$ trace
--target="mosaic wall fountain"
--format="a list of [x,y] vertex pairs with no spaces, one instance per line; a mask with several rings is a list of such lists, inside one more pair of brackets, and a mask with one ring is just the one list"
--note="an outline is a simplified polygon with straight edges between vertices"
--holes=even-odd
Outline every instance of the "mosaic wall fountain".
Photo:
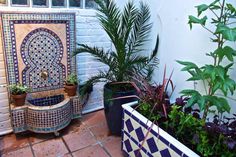
[[[11,111],[13,127],[14,132],[21,132],[27,130],[44,133],[57,131],[67,126],[72,119],[80,116],[81,110],[78,97],[69,97],[64,93],[63,88],[64,81],[68,74],[76,72],[75,60],[70,58],[75,46],[75,14],[67,13],[1,13],[0,20],[2,24],[3,47],[5,56],[5,64],[7,68],[7,84],[11,85],[19,82],[31,88],[31,93],[28,94],[26,105],[21,107],[16,107],[11,103]],[[47,77],[42,80],[42,73],[46,73]]]

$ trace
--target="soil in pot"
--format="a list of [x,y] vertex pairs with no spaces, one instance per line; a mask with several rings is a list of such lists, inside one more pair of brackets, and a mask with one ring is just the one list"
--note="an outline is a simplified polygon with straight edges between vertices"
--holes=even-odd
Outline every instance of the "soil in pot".
[[76,94],[77,89],[77,85],[65,85],[65,91],[68,95],[69,96],[75,96]]
[[11,94],[11,96],[13,99],[15,105],[18,106],[23,106],[25,104],[26,94],[25,92],[24,94],[16,95]]
[[127,103],[138,100],[136,99],[138,98],[125,98],[114,100],[110,100],[112,99],[120,97],[130,96],[132,95],[136,95],[137,93],[134,87],[130,84],[115,84],[107,83],[104,87],[104,108],[106,119],[108,125],[109,131],[110,129],[111,134],[120,136],[121,135],[122,121],[122,105],[126,103]]

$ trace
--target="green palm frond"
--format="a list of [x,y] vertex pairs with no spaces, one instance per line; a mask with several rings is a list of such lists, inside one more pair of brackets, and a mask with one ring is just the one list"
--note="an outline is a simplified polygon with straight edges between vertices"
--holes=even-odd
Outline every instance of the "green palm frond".
[[106,82],[107,80],[112,81],[114,80],[114,78],[110,72],[99,71],[100,72],[96,75],[87,80],[84,85],[80,90],[81,95],[84,96],[82,95],[86,94],[86,90],[87,92],[89,88],[95,84],[99,82]]
[[82,44],[78,44],[79,48],[78,48],[74,51],[73,56],[77,55],[78,54],[87,52],[91,54],[91,55],[96,58],[95,59],[107,65],[111,66],[113,65],[115,61],[114,61],[116,54],[113,52],[105,52],[104,49],[96,47],[97,46],[91,47],[87,45]]
[[120,24],[120,18],[121,14],[119,8],[118,8],[113,0],[104,0],[106,1],[100,0],[96,0],[96,1],[100,8],[99,9],[98,8],[99,12],[97,15],[101,25],[106,32],[107,34],[110,38],[113,43],[118,43],[113,45],[118,49],[120,48],[122,44],[120,38],[118,31]]
[[129,55],[132,55],[132,53],[137,52],[143,51],[142,47],[148,40],[149,32],[150,34],[152,24],[150,23],[149,22],[151,16],[149,7],[143,3],[141,1],[140,4],[140,9],[134,22],[134,26],[133,29],[132,29],[127,43]]
[[133,27],[134,23],[134,21],[135,21],[139,11],[138,10],[135,6],[134,7],[133,1],[129,1],[125,7],[122,16],[121,14],[121,19],[120,23],[121,22],[119,30],[119,35],[120,33],[123,38],[123,39],[124,44],[126,44],[130,35],[130,33]]
[[109,37],[113,44],[115,49],[114,51],[109,50],[107,51],[101,48],[96,47],[92,47],[83,44],[79,44],[79,48],[75,51],[74,55],[85,52],[89,53],[94,56],[96,60],[105,64],[110,68],[106,71],[100,71],[98,75],[92,77],[85,83],[89,84],[93,84],[102,81],[105,79],[109,81],[116,81],[120,82],[125,81],[129,81],[135,75],[139,74],[144,77],[150,76],[157,64],[156,59],[157,52],[158,48],[159,40],[158,35],[157,38],[156,45],[154,50],[151,54],[147,53],[143,57],[142,53],[144,44],[149,40],[148,37],[150,33],[151,29],[152,23],[150,23],[150,13],[148,5],[141,2],[137,8],[131,0],[127,3],[122,11],[117,6],[114,0],[95,0],[99,7],[97,16],[100,22],[100,24]]

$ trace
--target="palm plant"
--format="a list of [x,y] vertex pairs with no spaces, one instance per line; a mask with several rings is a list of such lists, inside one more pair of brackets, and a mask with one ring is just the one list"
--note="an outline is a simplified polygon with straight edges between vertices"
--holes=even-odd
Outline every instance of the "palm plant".
[[150,56],[144,56],[140,54],[144,51],[143,46],[148,41],[148,37],[151,29],[152,24],[150,22],[150,13],[149,8],[145,3],[140,2],[140,7],[136,7],[133,2],[129,1],[126,5],[123,11],[118,8],[114,1],[110,0],[95,0],[98,5],[98,9],[99,13],[97,15],[101,25],[109,37],[113,44],[115,49],[114,51],[112,50],[105,51],[103,48],[93,47],[83,44],[78,44],[79,48],[74,52],[74,56],[75,55],[86,52],[94,56],[96,60],[102,62],[110,68],[106,71],[100,71],[97,75],[90,78],[85,84],[84,89],[98,82],[105,80],[111,82],[121,82],[130,80],[134,74],[139,74],[147,78],[150,78],[154,68],[157,64],[157,60],[156,56],[158,47],[159,40],[157,35],[156,45],[154,50]]

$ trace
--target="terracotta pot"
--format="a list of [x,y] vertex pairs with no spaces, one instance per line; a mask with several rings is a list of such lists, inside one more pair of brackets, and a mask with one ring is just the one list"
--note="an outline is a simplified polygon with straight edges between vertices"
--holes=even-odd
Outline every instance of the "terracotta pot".
[[70,85],[65,85],[65,91],[68,95],[69,96],[75,96],[76,94],[77,89],[77,85],[72,85],[74,86]]
[[24,94],[16,95],[11,94],[11,96],[13,99],[15,105],[18,106],[23,106],[25,103],[26,95],[27,95],[25,92]]

